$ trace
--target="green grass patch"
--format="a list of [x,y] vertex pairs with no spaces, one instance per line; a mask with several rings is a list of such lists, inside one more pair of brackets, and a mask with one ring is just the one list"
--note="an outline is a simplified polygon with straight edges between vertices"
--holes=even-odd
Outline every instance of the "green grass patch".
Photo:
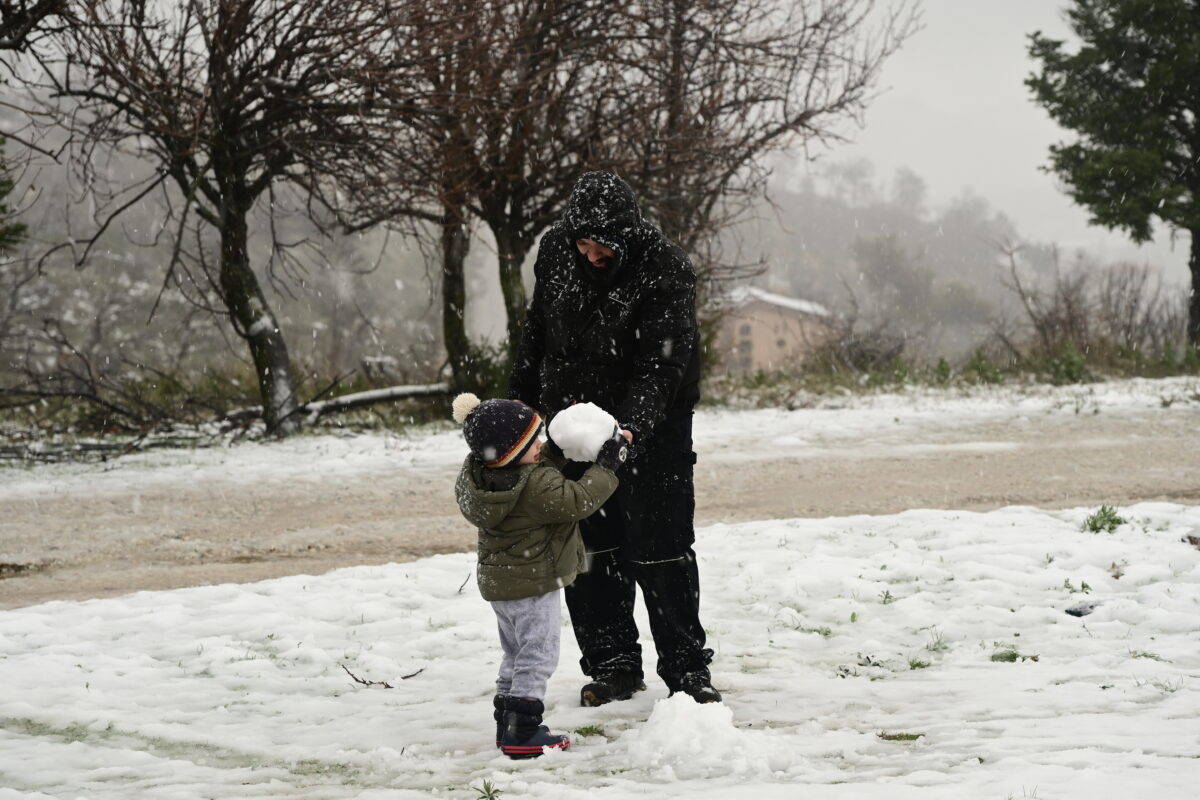
[[1082,526],[1082,530],[1094,533],[1104,532],[1112,533],[1121,525],[1126,524],[1128,520],[1120,516],[1115,507],[1104,504],[1097,511],[1087,517]]
[[945,641],[940,631],[935,628],[930,628],[930,642],[925,645],[925,649],[930,652],[944,652],[948,650],[949,646]]
[[820,626],[816,627],[803,627],[796,629],[801,632],[816,634],[824,638],[828,638],[832,636],[832,629],[827,626]]
[[501,797],[503,791],[499,789],[489,780],[484,779],[480,786],[472,786],[471,788],[478,792],[476,800],[496,800]]

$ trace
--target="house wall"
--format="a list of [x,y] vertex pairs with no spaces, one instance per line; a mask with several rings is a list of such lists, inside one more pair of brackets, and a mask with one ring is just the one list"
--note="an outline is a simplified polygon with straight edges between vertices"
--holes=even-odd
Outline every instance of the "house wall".
[[750,374],[760,370],[767,371],[787,370],[798,367],[830,337],[831,331],[829,324],[819,317],[800,313],[761,302],[751,302],[728,313],[724,318],[718,340],[721,365],[726,371],[737,374]]

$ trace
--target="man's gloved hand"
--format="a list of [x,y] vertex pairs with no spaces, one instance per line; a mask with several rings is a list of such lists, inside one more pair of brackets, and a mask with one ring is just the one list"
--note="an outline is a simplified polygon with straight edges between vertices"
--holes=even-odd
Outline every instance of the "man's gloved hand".
[[626,462],[629,450],[627,441],[618,428],[614,427],[613,435],[602,444],[594,463],[615,472]]

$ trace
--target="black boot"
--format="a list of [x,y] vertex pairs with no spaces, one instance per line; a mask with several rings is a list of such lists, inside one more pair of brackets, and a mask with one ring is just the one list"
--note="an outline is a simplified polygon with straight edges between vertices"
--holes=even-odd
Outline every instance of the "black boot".
[[646,689],[646,685],[639,675],[629,672],[618,672],[606,676],[600,677],[584,686],[581,691],[581,705],[591,707],[603,705],[613,701],[626,700],[631,698],[633,694]]
[[675,695],[676,691],[685,693],[698,703],[722,703],[722,696],[711,684],[711,679],[707,674],[699,673],[689,673],[683,677],[678,689],[673,690],[669,693]]
[[494,713],[494,717],[496,724],[496,733],[495,746],[500,749],[504,726],[504,715],[506,695],[496,694],[493,699]]
[[504,726],[501,738],[501,751],[512,759],[536,758],[542,755],[545,748],[568,749],[570,745],[568,736],[553,734],[541,724],[544,712],[544,705],[542,701],[534,699],[508,696],[504,698]]

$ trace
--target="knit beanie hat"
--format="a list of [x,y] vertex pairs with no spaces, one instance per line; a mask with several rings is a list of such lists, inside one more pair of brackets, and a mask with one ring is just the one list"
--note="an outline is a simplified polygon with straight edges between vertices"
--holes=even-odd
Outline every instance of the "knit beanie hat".
[[473,393],[462,393],[455,398],[452,405],[454,420],[463,425],[463,433],[472,453],[488,467],[503,467],[517,463],[531,446],[542,424],[542,418],[534,409],[522,402],[514,400],[494,399],[482,401]]

